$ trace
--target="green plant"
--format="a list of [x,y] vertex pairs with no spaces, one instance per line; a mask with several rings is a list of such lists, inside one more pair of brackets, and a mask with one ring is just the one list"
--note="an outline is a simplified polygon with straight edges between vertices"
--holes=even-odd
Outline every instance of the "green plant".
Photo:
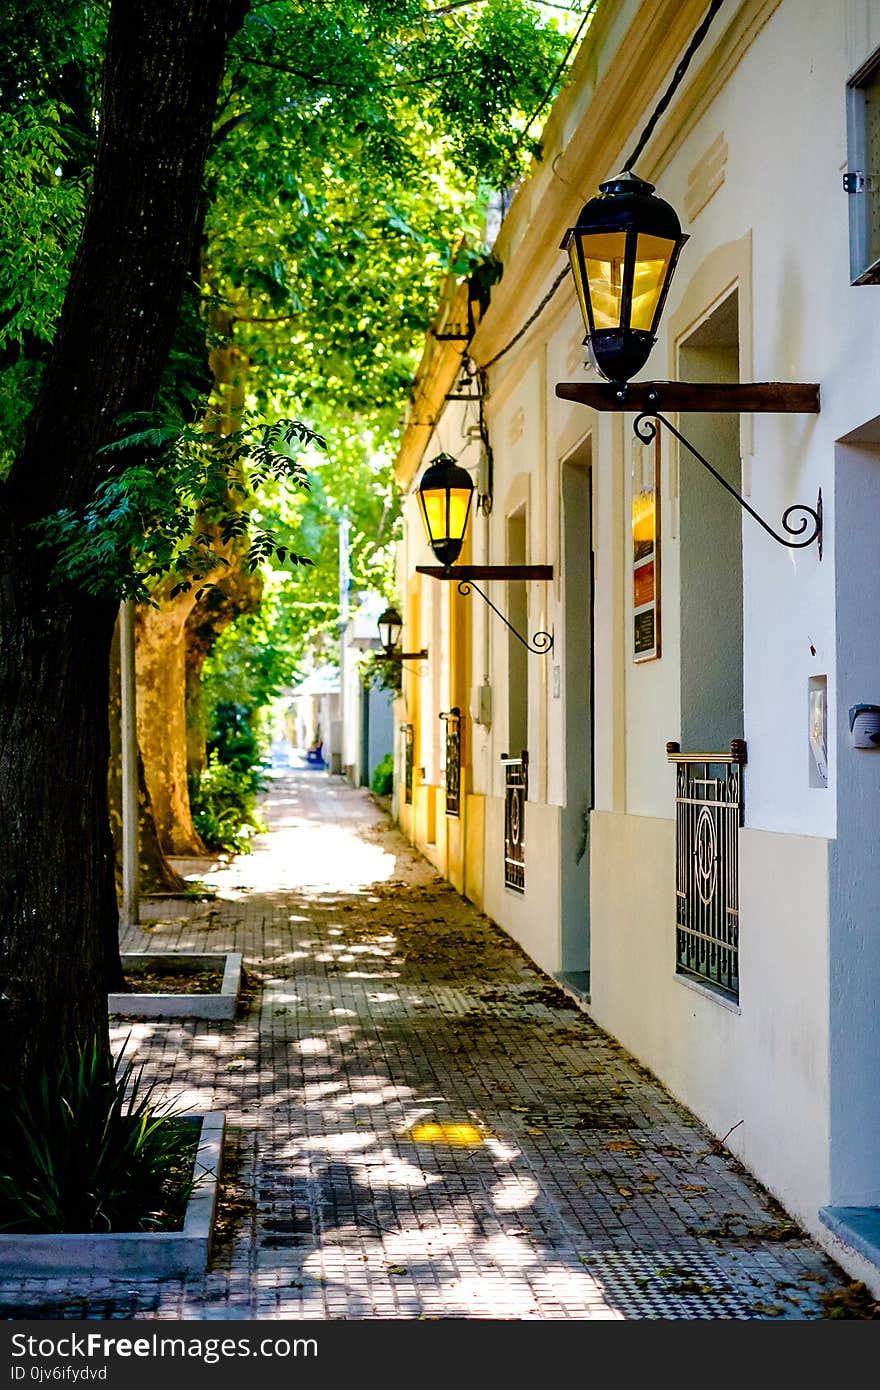
[[216,749],[210,754],[207,767],[191,792],[191,806],[195,828],[209,849],[241,853],[250,852],[253,836],[266,828],[256,813],[256,780],[253,769],[243,771],[221,761]]
[[396,696],[400,696],[402,689],[402,662],[387,660],[381,653],[370,651],[361,658],[360,664],[363,681],[372,688],[389,691]]
[[30,1085],[6,1089],[4,1137],[0,1149],[0,1230],[53,1233],[141,1230],[177,1223],[193,1185],[192,1171],[195,1145],[192,1121],[170,1113],[171,1101],[154,1102],[155,1083],[144,1084],[142,1067],[130,1061],[120,1066],[125,1046],[113,1057],[94,1041],[53,1071],[44,1070]]
[[377,795],[390,795],[393,788],[394,762],[392,753],[386,753],[376,766],[371,779],[371,790]]
[[207,742],[208,753],[216,751],[219,761],[250,779],[253,790],[258,790],[261,784],[261,762],[263,750],[259,738],[252,725],[254,710],[245,705],[219,699],[213,711],[213,731]]

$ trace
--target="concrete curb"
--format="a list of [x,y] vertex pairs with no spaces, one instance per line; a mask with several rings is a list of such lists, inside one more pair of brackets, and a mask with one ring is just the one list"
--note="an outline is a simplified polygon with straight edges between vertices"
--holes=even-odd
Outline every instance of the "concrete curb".
[[154,993],[150,994],[112,993],[108,995],[108,1011],[122,1016],[145,1018],[201,1018],[213,1020],[230,1020],[234,1018],[241,978],[242,956],[240,952],[217,953],[149,952],[122,953],[122,963],[175,962],[183,966],[215,966],[223,962],[224,972],[220,994]]
[[0,1234],[0,1275],[62,1279],[71,1276],[96,1274],[164,1278],[205,1273],[209,1259],[225,1133],[225,1112],[217,1111],[186,1117],[200,1123],[200,1136],[195,1161],[196,1184],[187,1205],[183,1230],[168,1232],[72,1233],[48,1234]]

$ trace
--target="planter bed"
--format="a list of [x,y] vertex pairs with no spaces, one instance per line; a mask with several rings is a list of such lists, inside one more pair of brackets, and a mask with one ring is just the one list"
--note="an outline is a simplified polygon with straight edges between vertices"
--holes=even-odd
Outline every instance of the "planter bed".
[[200,1128],[195,1163],[196,1184],[188,1201],[182,1230],[149,1232],[34,1234],[0,1234],[0,1276],[57,1278],[95,1274],[150,1278],[165,1278],[204,1273],[209,1257],[223,1147],[226,1114],[217,1111],[185,1117]]
[[[159,992],[144,992],[136,988],[131,992],[108,994],[108,1011],[114,1014],[144,1018],[201,1018],[215,1020],[228,1020],[234,1017],[241,979],[242,956],[240,952],[218,953],[143,953],[122,953],[121,959],[126,978],[133,982],[139,973],[148,973],[153,979],[168,971],[170,986],[173,979],[175,987]],[[197,985],[198,976],[207,972],[214,972],[214,982],[219,984],[219,989],[207,993]],[[181,991],[178,986],[187,974],[193,975],[194,988],[187,992]]]

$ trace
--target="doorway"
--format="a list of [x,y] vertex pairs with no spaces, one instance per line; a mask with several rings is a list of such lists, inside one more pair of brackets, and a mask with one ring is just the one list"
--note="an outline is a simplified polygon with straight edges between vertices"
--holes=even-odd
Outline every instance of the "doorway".
[[589,998],[590,976],[590,815],[594,802],[594,662],[593,658],[594,604],[592,522],[591,440],[587,439],[562,463],[562,482],[564,606],[564,653],[563,678],[565,757],[565,795],[561,818],[561,979],[581,996]]
[[[733,739],[743,737],[743,609],[742,516],[737,502],[682,448],[679,461],[681,600],[681,749],[723,751]],[[679,376],[685,382],[736,383],[739,379],[738,295],[734,290],[682,342],[679,349]],[[679,429],[737,491],[742,492],[739,414],[682,413]]]

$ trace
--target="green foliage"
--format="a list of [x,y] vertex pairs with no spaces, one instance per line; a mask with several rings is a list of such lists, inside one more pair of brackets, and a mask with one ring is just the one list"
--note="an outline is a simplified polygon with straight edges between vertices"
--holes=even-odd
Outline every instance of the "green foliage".
[[283,565],[312,565],[312,561],[281,542],[255,520],[255,493],[270,480],[307,490],[309,477],[302,463],[289,452],[295,441],[323,447],[323,439],[300,421],[281,421],[262,426],[249,419],[241,429],[224,437],[179,420],[154,423],[104,448],[104,455],[122,451],[140,460],[101,482],[92,501],[81,511],[63,509],[34,524],[39,545],[53,550],[55,583],[71,582],[90,594],[113,594],[155,604],[150,585],[167,574],[177,576],[170,597],[198,585],[197,599],[212,585],[212,574],[230,564],[222,549],[234,543],[246,545],[245,566],[252,571],[270,558]]
[[267,828],[256,814],[256,781],[253,770],[242,770],[234,765],[222,762],[216,748],[209,756],[208,763],[195,789],[191,790],[190,798],[195,828],[209,849],[237,853],[250,853],[254,836]]
[[[0,1228],[9,1231],[52,1233],[149,1230],[181,1210],[192,1188],[192,1176],[181,1177],[193,1153],[192,1125],[184,1118],[170,1114],[170,1102],[154,1102],[155,1083],[144,1084],[142,1068],[130,1061],[122,1068],[120,1055],[110,1058],[95,1042],[82,1048],[73,1060],[43,1072],[33,1085],[7,1091],[3,1142],[0,1151]],[[169,1190],[170,1175],[177,1191]]]
[[259,775],[256,770],[260,764],[263,750],[259,736],[252,726],[253,707],[248,704],[237,704],[231,701],[218,701],[213,710],[212,730],[207,742],[208,753],[216,752],[218,759],[238,772],[252,777],[255,790],[258,786]]
[[52,101],[38,107],[0,110],[0,146],[4,153],[4,206],[0,227],[0,343],[22,345],[28,335],[49,341],[63,298],[84,210],[86,188],[85,179],[63,180],[56,172],[68,157],[69,147],[63,131],[61,107]]
[[[136,459],[108,454],[108,478],[83,514],[61,513],[44,523],[40,539],[56,548],[59,576],[89,589],[148,598],[163,575],[175,572],[184,586],[209,583],[225,519],[243,509],[253,522],[247,537],[232,534],[258,566],[285,564],[264,631],[294,667],[316,638],[333,639],[338,618],[337,539],[339,518],[351,519],[351,587],[389,591],[399,507],[391,472],[412,377],[445,276],[466,277],[483,307],[501,270],[484,243],[485,213],[493,190],[510,190],[539,152],[532,118],[551,89],[569,39],[584,16],[529,0],[480,0],[468,5],[432,0],[270,0],[249,8],[230,48],[207,170],[200,285],[188,288],[154,427]],[[17,95],[4,116],[4,203],[0,218],[0,477],[20,445],[69,274],[99,122],[101,63],[108,5],[106,0],[8,0],[7,33],[16,37],[0,51],[0,90]],[[206,357],[209,348],[232,347],[246,368],[250,419],[303,418],[328,441],[327,461],[310,461],[311,490],[269,477],[247,506],[228,508],[222,490],[236,471],[223,446],[160,425],[176,411],[188,422],[204,403]],[[248,631],[235,624],[245,652],[251,651]]]
[[[393,661],[384,658],[380,651],[372,651],[361,657],[360,666],[362,679],[371,687],[390,692],[395,695],[400,695],[402,688],[402,679],[403,663],[397,660]],[[409,662],[410,666],[417,664]]]
[[61,308],[84,211],[94,149],[107,4],[65,0],[3,0],[4,42],[0,47],[0,145],[4,194],[0,204],[0,479],[5,477],[22,444],[25,423],[40,384],[45,355]]
[[371,790],[377,795],[383,796],[390,795],[393,789],[394,769],[394,761],[392,753],[386,753],[376,766],[371,779]]

